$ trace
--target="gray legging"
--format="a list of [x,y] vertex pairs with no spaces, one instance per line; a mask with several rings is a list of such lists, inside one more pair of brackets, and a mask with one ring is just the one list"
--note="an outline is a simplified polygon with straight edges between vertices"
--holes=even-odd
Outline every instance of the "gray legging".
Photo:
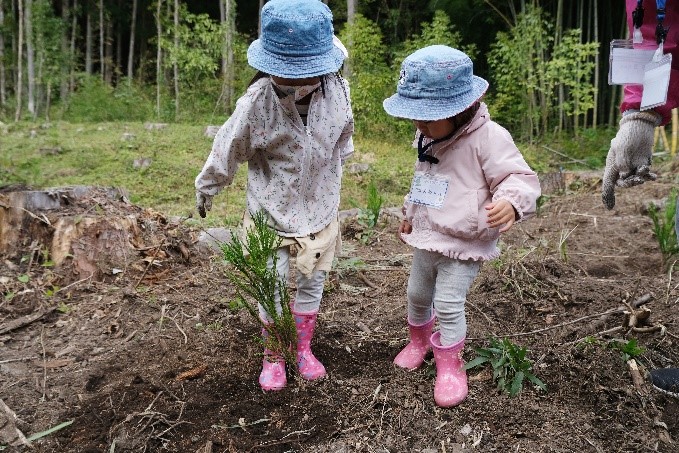
[[441,334],[441,344],[445,346],[453,344],[464,338],[466,334],[465,304],[467,293],[480,268],[480,262],[469,260],[461,260],[449,258],[438,253],[414,248],[413,262],[407,288],[408,306],[408,321],[413,324],[423,324],[431,319],[433,308],[439,321]]
[[[294,309],[296,313],[306,313],[317,312],[320,306],[326,274],[326,271],[314,271],[310,277],[304,276],[301,272],[297,272],[297,290],[295,298]],[[288,282],[290,262],[290,252],[289,247],[280,247],[277,252],[277,270],[278,276]],[[271,321],[260,303],[259,308],[260,319]],[[280,296],[277,290],[275,296],[277,313],[281,314]],[[268,266],[273,267],[273,260],[269,260]]]

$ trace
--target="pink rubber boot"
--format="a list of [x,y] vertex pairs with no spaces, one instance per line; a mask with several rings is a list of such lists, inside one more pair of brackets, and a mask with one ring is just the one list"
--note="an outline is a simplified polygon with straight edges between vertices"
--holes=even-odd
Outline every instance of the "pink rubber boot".
[[442,346],[440,342],[440,332],[436,332],[431,337],[431,344],[433,349],[437,373],[434,391],[434,399],[436,404],[441,407],[450,407],[458,405],[467,397],[468,391],[467,377],[462,356],[465,338],[454,344],[449,346]]
[[432,316],[432,318],[426,323],[419,325],[412,324],[408,320],[408,324],[410,335],[410,341],[400,352],[394,359],[394,364],[402,368],[413,370],[419,367],[423,364],[426,355],[430,348],[430,338],[436,317]]
[[[262,370],[259,377],[259,384],[264,391],[277,391],[283,389],[287,383],[285,364],[284,359],[267,348],[264,351],[264,356],[262,364]],[[269,334],[266,329],[262,329],[262,336],[265,340]]]
[[324,366],[314,355],[311,350],[310,345],[314,332],[318,311],[307,313],[298,313],[294,311],[292,313],[294,317],[297,330],[297,362],[300,375],[307,380],[314,380],[326,376],[326,371]]

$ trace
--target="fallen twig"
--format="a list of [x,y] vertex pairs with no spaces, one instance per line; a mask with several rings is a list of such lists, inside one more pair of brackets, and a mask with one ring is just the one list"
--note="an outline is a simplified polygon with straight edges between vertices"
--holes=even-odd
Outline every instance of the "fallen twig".
[[0,360],[0,364],[23,361],[32,360],[38,358],[37,356],[31,356],[29,357],[18,358],[12,359]]
[[577,159],[564,153],[560,152],[549,147],[544,145],[542,145],[542,147],[553,153],[565,158],[571,159],[574,162],[576,162],[586,166],[591,169],[592,169],[596,170],[597,168],[593,166],[589,163],[583,160]]
[[[610,309],[604,312],[584,316],[573,320],[547,327],[527,332],[524,332],[501,335],[501,337],[507,338],[512,337],[525,336],[540,333],[573,324],[588,319],[614,314],[621,313],[627,310],[627,306],[623,308]],[[645,294],[632,303],[631,306],[637,308],[653,300],[650,294]],[[468,340],[481,340],[481,338],[468,338]]]
[[[8,428],[14,432],[19,443],[17,445],[16,442],[10,445],[15,446],[21,445],[30,446],[30,442],[24,435],[16,426],[17,417],[15,413],[6,405],[2,399],[0,399],[0,408],[5,414],[8,421],[9,426],[3,427],[6,429]],[[4,449],[4,447],[0,447],[0,448]]]
[[20,328],[32,323],[53,312],[57,308],[56,306],[38,312],[27,315],[9,322],[4,326],[0,328],[0,335]]
[[135,289],[137,288],[147,273],[150,267],[155,261],[162,247],[166,245],[166,241],[164,241],[159,245],[158,245],[151,260],[150,259],[148,263],[142,274],[139,278],[135,285],[132,287]]
[[635,359],[631,359],[627,361],[627,362],[632,380],[634,386],[639,393],[644,393],[644,386],[643,388],[644,379],[641,374]]
[[364,283],[368,286],[373,289],[378,289],[379,287],[369,280],[362,271],[358,271],[357,274],[358,278]]
[[86,281],[90,279],[94,276],[94,272],[92,272],[89,276],[85,278],[72,283],[62,288],[57,289],[54,293],[55,294],[56,294],[69,288]]
[[188,338],[186,334],[179,325],[175,318],[171,317],[170,319],[172,319],[175,324],[177,328],[182,334],[184,338],[184,344],[187,344],[188,342]]

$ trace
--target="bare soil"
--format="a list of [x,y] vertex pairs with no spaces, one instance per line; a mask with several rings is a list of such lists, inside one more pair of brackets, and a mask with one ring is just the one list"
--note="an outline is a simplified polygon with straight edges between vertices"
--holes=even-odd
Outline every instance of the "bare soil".
[[[474,348],[488,345],[488,337],[506,338],[528,349],[537,376],[549,387],[546,393],[527,383],[515,398],[499,391],[488,369],[470,369],[469,397],[462,405],[449,409],[438,408],[433,401],[434,365],[430,356],[425,367],[412,373],[395,368],[391,361],[406,342],[405,298],[411,251],[394,237],[399,219],[384,215],[370,244],[356,240],[357,224],[345,222],[344,252],[327,285],[312,348],[328,370],[328,378],[309,383],[290,374],[286,390],[264,394],[257,382],[261,361],[257,324],[245,313],[228,309],[234,294],[220,258],[197,245],[198,233],[179,220],[121,202],[101,200],[69,206],[70,214],[110,217],[112,211],[136,216],[140,236],[122,269],[100,261],[96,278],[82,277],[71,259],[52,267],[40,237],[24,235],[15,243],[16,251],[0,259],[0,404],[0,446],[17,440],[17,431],[29,436],[72,420],[72,424],[33,442],[34,452],[430,452],[674,452],[679,450],[679,401],[653,389],[644,372],[653,367],[679,366],[679,290],[672,273],[665,272],[646,206],[667,196],[674,182],[669,176],[640,187],[619,192],[617,208],[607,212],[601,204],[598,179],[576,178],[563,193],[549,195],[535,218],[514,227],[502,239],[503,257],[485,264],[467,299],[468,343],[463,356],[468,361],[475,357]],[[633,371],[612,343],[616,339],[625,342],[635,338],[645,351],[636,358],[642,380],[635,384]],[[626,326],[624,311],[640,300],[651,313],[647,320]],[[64,212],[32,213],[52,220]],[[27,447],[7,447],[6,451],[28,451]]]

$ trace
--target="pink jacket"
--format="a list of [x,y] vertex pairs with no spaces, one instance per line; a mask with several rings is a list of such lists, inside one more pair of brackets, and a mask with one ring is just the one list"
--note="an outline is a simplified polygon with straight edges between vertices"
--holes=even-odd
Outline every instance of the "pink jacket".
[[[430,153],[439,159],[439,163],[417,162],[415,168],[415,181],[418,175],[442,181],[447,181],[447,189],[440,208],[411,202],[416,187],[412,185],[405,204],[406,218],[412,225],[412,233],[401,235],[404,241],[414,247],[440,253],[447,257],[465,260],[490,260],[500,255],[497,246],[500,229],[488,227],[486,206],[492,201],[505,199],[511,203],[517,212],[520,221],[535,213],[537,199],[541,193],[539,181],[536,174],[526,163],[507,130],[491,120],[486,105],[482,102],[479,110],[469,124],[448,140],[434,145]],[[444,182],[436,185],[437,191],[446,186]]]
[[[663,48],[664,52],[672,54],[672,66],[666,104],[652,109],[662,115],[662,125],[667,124],[671,118],[671,110],[679,106],[679,0],[668,0],[666,4],[666,16],[662,25],[669,28]],[[657,25],[656,10],[656,0],[644,0],[642,4],[644,11],[644,19],[641,28],[643,43],[637,47],[648,49],[657,49],[655,30]],[[624,97],[620,107],[621,112],[631,109],[639,109],[642,95],[642,85],[625,85],[624,90]],[[627,21],[631,37],[633,32],[632,19],[632,13],[637,5],[637,0],[626,0]]]

